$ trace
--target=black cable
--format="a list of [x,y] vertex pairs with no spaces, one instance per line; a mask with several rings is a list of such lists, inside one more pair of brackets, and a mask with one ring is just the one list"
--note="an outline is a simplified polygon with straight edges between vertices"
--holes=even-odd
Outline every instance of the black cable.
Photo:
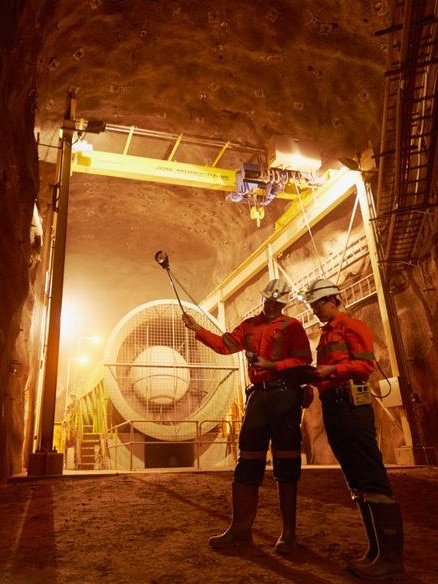
[[377,395],[371,392],[374,397],[377,397],[383,399],[387,397],[391,394],[392,388],[390,380],[389,380],[384,372],[380,366],[377,360],[375,358],[375,362],[380,372],[383,376],[386,381],[387,381],[389,388],[386,394],[382,395]]

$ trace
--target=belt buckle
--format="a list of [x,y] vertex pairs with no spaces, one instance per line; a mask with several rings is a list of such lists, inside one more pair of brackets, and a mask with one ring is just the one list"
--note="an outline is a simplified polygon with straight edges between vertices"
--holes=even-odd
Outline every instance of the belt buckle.
[[266,391],[277,389],[282,390],[284,390],[286,387],[284,380],[278,379],[274,379],[270,380],[267,380],[264,382]]

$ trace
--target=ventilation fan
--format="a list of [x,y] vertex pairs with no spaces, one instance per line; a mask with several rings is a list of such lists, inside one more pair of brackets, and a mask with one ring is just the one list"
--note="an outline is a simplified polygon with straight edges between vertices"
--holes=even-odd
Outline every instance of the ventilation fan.
[[[239,364],[236,355],[219,355],[196,340],[193,331],[187,329],[182,322],[180,306],[176,300],[157,300],[140,305],[127,314],[116,326],[109,338],[104,356],[106,384],[109,396],[117,410],[126,421],[130,421],[136,430],[158,440],[175,441],[192,440],[200,433],[207,433],[225,418],[236,396]],[[216,326],[219,334],[220,328],[214,317],[207,315],[196,305],[183,301],[184,311],[194,316],[199,324],[210,330]]]

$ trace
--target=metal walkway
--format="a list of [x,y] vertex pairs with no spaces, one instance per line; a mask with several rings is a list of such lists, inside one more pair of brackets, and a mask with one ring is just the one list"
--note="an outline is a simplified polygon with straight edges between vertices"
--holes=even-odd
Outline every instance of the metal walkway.
[[389,68],[386,74],[385,102],[380,151],[380,168],[377,195],[376,234],[380,243],[380,259],[385,270],[416,263],[418,252],[422,245],[422,226],[438,205],[438,194],[436,190],[436,166],[438,123],[438,43],[437,28],[438,24],[437,5],[436,0],[394,0],[392,8],[392,26],[376,34],[389,34],[388,58]]
[[[308,288],[311,282],[319,277],[330,278],[334,280],[341,269],[345,269],[357,262],[361,260],[369,254],[369,250],[365,235],[362,235],[350,243],[344,253],[341,251],[326,258],[324,264],[324,276],[321,275],[320,268],[316,267],[311,271],[305,274],[298,280],[291,282],[296,291]],[[361,278],[347,287],[343,287],[342,291],[344,303],[347,308],[359,303],[368,298],[376,294],[376,285],[370,264],[368,273],[363,274]],[[305,305],[301,304],[296,296],[288,307],[287,314],[299,319],[306,329],[320,323],[310,308],[302,309]],[[251,317],[261,311],[262,307],[262,302],[244,314],[239,320]]]

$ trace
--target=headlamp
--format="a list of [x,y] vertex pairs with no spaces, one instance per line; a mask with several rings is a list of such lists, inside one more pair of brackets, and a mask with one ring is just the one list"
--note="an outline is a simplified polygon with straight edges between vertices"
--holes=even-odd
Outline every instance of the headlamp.
[[307,290],[303,289],[302,289],[298,291],[296,295],[298,301],[304,303],[306,303],[309,295]]
[[320,278],[314,282],[305,290],[300,290],[297,295],[298,299],[302,302],[306,303],[307,305],[311,306],[320,299],[332,296],[336,296],[340,294],[340,288],[330,280]]

